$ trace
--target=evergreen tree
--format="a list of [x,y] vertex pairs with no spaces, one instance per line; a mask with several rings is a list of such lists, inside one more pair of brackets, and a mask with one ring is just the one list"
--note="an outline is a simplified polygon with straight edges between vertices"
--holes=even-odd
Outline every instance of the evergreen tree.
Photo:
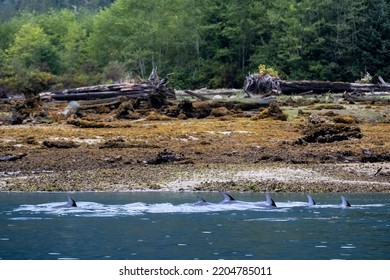
[[[154,66],[162,77],[170,72],[172,86],[184,88],[217,87],[241,87],[245,76],[250,72],[257,71],[259,65],[263,64],[278,71],[282,79],[308,79],[353,81],[359,78],[362,72],[367,71],[374,77],[380,75],[386,80],[390,80],[390,0],[347,0],[343,1],[331,0],[316,1],[312,0],[163,0],[118,0],[58,1],[54,0],[30,1],[25,0],[15,1],[0,0],[0,81],[4,83],[22,75],[27,72],[55,74],[58,87],[68,87],[99,82],[103,76],[107,79],[120,79],[130,73],[146,78]],[[10,16],[18,14],[7,21],[1,21],[4,10]]]
[[356,35],[357,39],[357,54],[358,52],[357,60],[358,60],[361,72],[368,72],[374,76],[382,76],[389,81],[390,77],[390,63],[389,65],[390,57],[390,1],[386,0],[379,0],[375,1],[366,1],[367,9],[363,12],[364,20],[359,26],[359,31]]

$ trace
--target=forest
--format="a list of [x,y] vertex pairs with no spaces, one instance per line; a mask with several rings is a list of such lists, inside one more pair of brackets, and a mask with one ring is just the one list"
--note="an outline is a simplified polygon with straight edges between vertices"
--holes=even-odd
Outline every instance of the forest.
[[250,73],[257,72],[260,64],[276,71],[280,78],[287,80],[319,80],[352,82],[368,76],[373,83],[380,76],[390,81],[390,0],[325,0],[321,1],[305,0],[120,0],[113,1],[105,0],[64,1],[47,0],[0,0],[0,94],[15,94],[122,81],[147,78],[153,68],[157,68],[160,76],[169,75],[171,87],[185,89],[204,88],[242,88],[245,77]]

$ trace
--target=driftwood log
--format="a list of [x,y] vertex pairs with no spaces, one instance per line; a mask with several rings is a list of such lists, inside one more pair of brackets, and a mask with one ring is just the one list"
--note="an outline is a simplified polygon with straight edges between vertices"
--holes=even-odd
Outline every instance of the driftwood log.
[[[208,90],[204,91],[205,93],[196,92],[188,90],[185,90],[184,93],[196,98],[201,101],[209,102],[210,104],[215,103],[213,104],[219,103],[224,104],[228,107],[230,106],[225,104],[240,104],[240,109],[245,110],[255,109],[268,107],[272,103],[276,102],[276,96],[253,97],[247,98],[243,98],[239,100],[236,99],[224,98],[220,95],[226,92],[226,91],[219,92],[219,90],[213,93],[220,93],[211,98],[206,95],[210,92]],[[230,93],[233,91],[228,91]]]
[[195,91],[185,90],[184,92],[189,95],[203,101],[210,100],[212,99],[204,95],[197,93],[193,92]]
[[314,81],[298,81],[294,82],[280,81],[280,89],[281,93],[286,94],[302,93],[306,92],[321,93],[325,93],[330,92],[334,93],[353,92],[371,92],[386,91],[390,91],[390,85],[376,84],[364,84],[354,83],[336,82]]
[[57,100],[71,101],[74,100],[89,100],[111,98],[122,96],[133,99],[148,99],[157,95],[161,98],[175,98],[175,94],[174,90],[167,87],[168,81],[168,76],[162,80],[158,77],[156,69],[153,70],[147,82],[141,83],[128,83],[106,84],[60,90],[42,94],[41,97]]
[[381,94],[367,94],[360,92],[351,92],[353,93],[344,92],[342,96],[343,98],[351,103],[366,102],[390,102],[390,99]]
[[368,84],[352,83],[340,82],[318,81],[286,81],[282,80],[277,77],[273,77],[267,74],[266,75],[256,74],[252,74],[247,76],[244,82],[244,90],[248,95],[255,94],[292,94],[313,93],[315,94],[332,92],[333,93],[356,92],[377,92],[381,91],[385,92],[390,91],[390,84],[385,82],[380,76],[380,83],[376,84]]
[[175,94],[173,90],[162,87],[158,88],[154,86],[146,84],[132,84],[124,83],[126,84],[100,85],[89,87],[84,87],[51,92],[44,95],[56,100],[63,100],[67,101],[76,100],[86,100],[101,99],[117,97],[122,96],[126,96],[129,98],[138,99],[136,98],[147,99],[153,95],[163,95],[167,98],[174,98]]

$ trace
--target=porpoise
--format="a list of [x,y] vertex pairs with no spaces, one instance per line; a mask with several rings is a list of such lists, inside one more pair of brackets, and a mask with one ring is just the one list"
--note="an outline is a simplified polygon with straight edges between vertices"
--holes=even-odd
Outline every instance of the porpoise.
[[68,195],[66,195],[67,199],[67,203],[63,205],[56,206],[53,208],[68,208],[77,207],[76,201]]
[[341,196],[342,202],[341,206],[345,208],[350,207],[351,207],[351,205],[344,196]]
[[261,202],[255,203],[256,206],[263,207],[277,207],[275,202],[274,201],[271,197],[269,193],[265,193],[266,200],[265,202]]
[[308,200],[307,205],[310,206],[315,206],[316,204],[316,203],[313,198],[309,195],[307,195]]

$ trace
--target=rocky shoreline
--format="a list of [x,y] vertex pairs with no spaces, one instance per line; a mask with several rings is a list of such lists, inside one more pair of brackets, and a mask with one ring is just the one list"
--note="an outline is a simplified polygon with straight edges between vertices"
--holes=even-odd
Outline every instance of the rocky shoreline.
[[114,119],[110,111],[101,113],[91,112],[81,117],[60,119],[65,104],[53,104],[46,114],[56,121],[15,125],[0,124],[0,191],[123,191],[146,190],[199,191],[303,192],[390,192],[390,136],[389,131],[390,111],[387,103],[377,104],[342,104],[295,103],[279,102],[279,106],[272,105],[258,113],[251,114],[235,109],[219,109],[220,114],[202,118],[174,118],[165,116],[156,111],[146,112],[145,118],[131,119]]
[[[379,164],[365,163],[363,164],[354,164],[298,165],[280,164],[266,165],[262,164],[240,165],[175,165],[131,167],[77,171],[70,172],[66,171],[17,172],[13,173],[2,172],[0,179],[0,191],[62,191],[66,192],[81,191],[138,191],[142,190],[179,191],[222,191],[277,192],[296,192],[319,193],[325,192],[358,193],[375,192],[390,193],[389,175],[390,165],[383,163]],[[379,175],[374,175],[379,168],[386,171]]]
[[[308,192],[312,193],[321,192],[390,192],[390,162],[333,162],[334,158],[330,156],[328,163],[306,163],[302,164],[282,161],[278,158],[259,155],[252,149],[252,155],[249,150],[243,154],[231,150],[217,151],[224,156],[214,158],[210,149],[206,154],[198,152],[183,151],[178,153],[165,151],[161,152],[159,148],[111,148],[107,149],[95,147],[49,148],[45,146],[28,149],[20,147],[15,149],[26,155],[14,161],[0,162],[0,191],[123,191],[146,190],[199,191],[301,192]],[[291,153],[287,150],[278,152]]]

